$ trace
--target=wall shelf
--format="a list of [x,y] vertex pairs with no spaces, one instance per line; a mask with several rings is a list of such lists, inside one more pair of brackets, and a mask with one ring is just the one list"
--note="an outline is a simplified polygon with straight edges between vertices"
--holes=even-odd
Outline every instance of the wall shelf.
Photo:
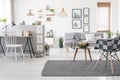
[[46,14],[46,16],[55,16],[55,14]]

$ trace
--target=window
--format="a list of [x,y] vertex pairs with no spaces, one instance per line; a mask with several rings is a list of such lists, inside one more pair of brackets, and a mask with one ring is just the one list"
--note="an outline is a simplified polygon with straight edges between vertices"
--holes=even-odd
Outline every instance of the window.
[[100,32],[105,32],[110,31],[110,10],[111,4],[109,3],[97,3],[97,10],[98,8],[97,17],[97,31]]
[[0,18],[6,18],[7,20],[7,24],[11,22],[11,0],[0,0]]

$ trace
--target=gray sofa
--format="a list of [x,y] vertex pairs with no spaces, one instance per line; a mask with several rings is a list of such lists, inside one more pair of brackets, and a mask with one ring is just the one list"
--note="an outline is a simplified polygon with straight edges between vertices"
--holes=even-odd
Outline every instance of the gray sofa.
[[[103,33],[97,33],[99,32],[95,33],[84,33],[74,32],[72,33],[65,33],[65,43],[66,51],[69,52],[69,48],[75,49],[76,45],[81,42],[85,41],[89,42],[93,42],[95,43],[98,37],[99,39],[100,37],[103,38]],[[92,38],[88,40],[85,40],[90,37],[87,36],[88,34],[91,35],[93,36],[91,37]],[[94,40],[92,41],[91,40],[91,39]],[[86,36],[88,37],[86,38],[86,37]]]

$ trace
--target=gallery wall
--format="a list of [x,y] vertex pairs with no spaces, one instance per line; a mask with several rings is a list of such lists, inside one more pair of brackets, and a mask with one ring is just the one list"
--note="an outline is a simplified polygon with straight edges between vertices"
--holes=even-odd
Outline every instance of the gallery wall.
[[[62,36],[63,38],[64,36],[64,34],[68,32],[83,32],[83,24],[81,29],[72,29],[72,9],[82,9],[82,11],[84,7],[88,7],[90,10],[90,15],[89,13],[90,20],[90,24],[89,22],[90,28],[90,32],[96,32],[97,28],[97,22],[96,18],[97,10],[97,2],[103,2],[103,1],[107,2],[111,2],[111,11],[112,15],[111,20],[111,30],[114,32],[118,30],[119,29],[118,24],[119,20],[118,22],[118,1],[120,0],[14,0],[14,17],[15,23],[19,25],[24,20],[26,25],[30,25],[35,21],[42,21],[42,24],[45,25],[45,32],[50,31],[48,30],[52,29],[54,33],[54,40],[55,44],[54,46],[58,47],[57,42],[58,44],[58,38]],[[46,5],[48,5],[52,8],[55,9],[55,16],[51,16],[51,21],[46,21],[46,17],[44,13],[45,13]],[[66,17],[59,17],[58,14],[63,6],[67,15]],[[40,9],[42,10],[43,18],[38,18],[38,10]],[[32,14],[33,12],[34,16],[29,16],[25,15],[27,14],[29,9],[32,9]],[[83,18],[80,19],[83,21]]]

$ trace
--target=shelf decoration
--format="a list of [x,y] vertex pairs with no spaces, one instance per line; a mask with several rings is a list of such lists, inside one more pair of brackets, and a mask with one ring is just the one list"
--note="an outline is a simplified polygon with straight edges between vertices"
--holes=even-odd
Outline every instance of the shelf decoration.
[[42,10],[40,10],[42,9],[38,10],[38,18],[42,18]]
[[33,14],[31,9],[29,9],[29,11],[27,15],[28,16],[34,16],[34,14]]
[[67,14],[64,10],[64,8],[62,8],[62,9],[58,14],[59,17],[66,17],[67,15]]

